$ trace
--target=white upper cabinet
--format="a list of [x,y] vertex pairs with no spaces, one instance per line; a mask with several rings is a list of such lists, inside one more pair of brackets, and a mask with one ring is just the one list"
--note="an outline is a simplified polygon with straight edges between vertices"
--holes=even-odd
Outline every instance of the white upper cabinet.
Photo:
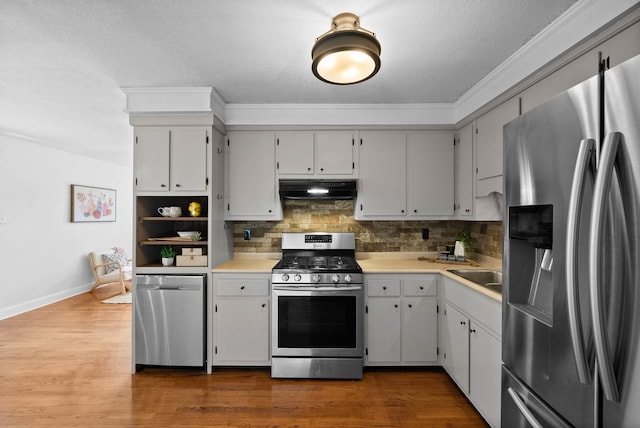
[[452,133],[409,133],[407,141],[407,192],[408,216],[449,216],[453,214],[454,206],[454,138]]
[[445,217],[453,215],[454,159],[453,133],[374,131],[361,132],[359,188],[355,212],[356,220],[416,220],[437,217]]
[[187,190],[192,191],[205,191],[207,188],[207,145],[209,141],[208,129],[199,127],[184,127],[171,129],[170,154],[170,179],[173,190],[183,191]]
[[473,215],[473,201],[474,197],[473,188],[473,124],[471,123],[460,130],[457,135],[456,144],[454,150],[454,163],[455,177],[454,196],[455,214],[460,218],[468,217]]
[[209,140],[210,128],[203,126],[186,126],[182,127],[135,127],[135,178],[137,191],[170,191],[181,192],[206,191],[208,186],[207,165],[207,147]]
[[354,133],[350,131],[327,131],[316,133],[315,161],[316,173],[323,176],[335,176],[356,177],[355,154],[356,150]]
[[519,97],[514,97],[477,119],[476,126],[476,196],[486,196],[492,192],[496,192],[503,193],[502,185],[503,163],[503,126],[520,115],[519,114]]
[[135,186],[138,191],[169,191],[169,162],[170,150],[169,129],[162,127],[135,127],[134,163],[135,175]]
[[359,189],[355,211],[355,219],[376,219],[406,216],[406,134],[402,132],[384,132],[373,131],[369,132],[361,132]]
[[279,132],[276,136],[277,158],[277,169],[278,175],[312,175],[314,172],[314,136],[313,132],[303,132]]
[[277,191],[274,132],[264,131],[239,131],[229,133],[225,150],[227,185],[225,195],[227,205],[224,219],[231,220],[282,220],[282,210]]
[[280,178],[294,178],[298,177],[305,178],[315,177],[320,178],[356,178],[355,154],[356,150],[354,132],[350,131],[325,131],[321,132],[305,131],[284,131],[276,133],[277,161],[277,173]]

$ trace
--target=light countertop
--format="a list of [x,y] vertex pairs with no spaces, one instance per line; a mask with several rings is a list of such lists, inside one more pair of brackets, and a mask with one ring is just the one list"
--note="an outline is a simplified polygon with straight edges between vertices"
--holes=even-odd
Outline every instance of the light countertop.
[[[436,258],[430,255],[411,253],[364,253],[355,255],[365,274],[384,273],[440,273],[500,302],[501,295],[447,271],[455,269],[502,269],[501,260],[479,255],[477,259],[478,266],[472,266],[460,263],[461,264],[446,263],[423,260],[419,260],[418,257]],[[280,255],[276,253],[260,254],[250,254],[236,253],[234,258],[213,268],[211,272],[218,273],[270,273],[272,269],[280,259]]]
[[260,257],[241,257],[236,257],[213,268],[211,272],[218,273],[224,272],[233,273],[270,273],[272,269],[278,262],[280,258]]

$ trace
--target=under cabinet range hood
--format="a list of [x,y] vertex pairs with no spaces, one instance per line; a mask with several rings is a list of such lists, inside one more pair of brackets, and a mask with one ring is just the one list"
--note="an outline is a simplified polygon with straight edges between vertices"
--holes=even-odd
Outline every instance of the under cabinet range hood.
[[279,180],[279,191],[281,199],[301,199],[350,200],[355,198],[357,191],[356,180],[292,180],[289,179],[285,180]]

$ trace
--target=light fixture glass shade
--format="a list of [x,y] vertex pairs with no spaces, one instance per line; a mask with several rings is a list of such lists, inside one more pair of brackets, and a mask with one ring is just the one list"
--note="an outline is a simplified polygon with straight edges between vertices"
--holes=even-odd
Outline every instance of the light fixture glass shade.
[[358,16],[348,13],[343,13],[335,17],[332,22],[332,29],[318,38],[312,50],[312,71],[318,79],[332,84],[345,85],[358,83],[368,79],[377,73],[380,67],[380,57],[381,47],[374,34],[360,27]]

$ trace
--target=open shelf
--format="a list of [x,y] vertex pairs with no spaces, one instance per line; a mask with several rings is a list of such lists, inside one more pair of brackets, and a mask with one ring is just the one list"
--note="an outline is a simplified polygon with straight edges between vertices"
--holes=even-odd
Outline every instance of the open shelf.
[[204,240],[196,241],[162,241],[154,240],[152,241],[146,240],[142,241],[138,241],[138,245],[143,246],[178,246],[176,247],[183,246],[204,246],[208,245],[208,241]]
[[[181,248],[203,248],[203,254],[207,254],[209,233],[208,196],[178,195],[136,196],[136,268],[161,269],[166,272],[179,267],[171,266],[165,267],[161,265],[161,247],[170,246],[179,254],[181,254]],[[159,207],[170,207],[176,206],[181,208],[183,213],[180,217],[161,216],[157,211]],[[202,239],[198,241],[186,240],[179,240],[178,232],[193,231],[200,232]],[[188,207],[191,202],[197,202],[201,204],[201,215],[196,217],[189,215]]]
[[139,217],[138,220],[141,223],[152,221],[187,221],[200,222],[204,222],[208,221],[208,217],[173,217],[151,216],[146,216],[142,217]]

